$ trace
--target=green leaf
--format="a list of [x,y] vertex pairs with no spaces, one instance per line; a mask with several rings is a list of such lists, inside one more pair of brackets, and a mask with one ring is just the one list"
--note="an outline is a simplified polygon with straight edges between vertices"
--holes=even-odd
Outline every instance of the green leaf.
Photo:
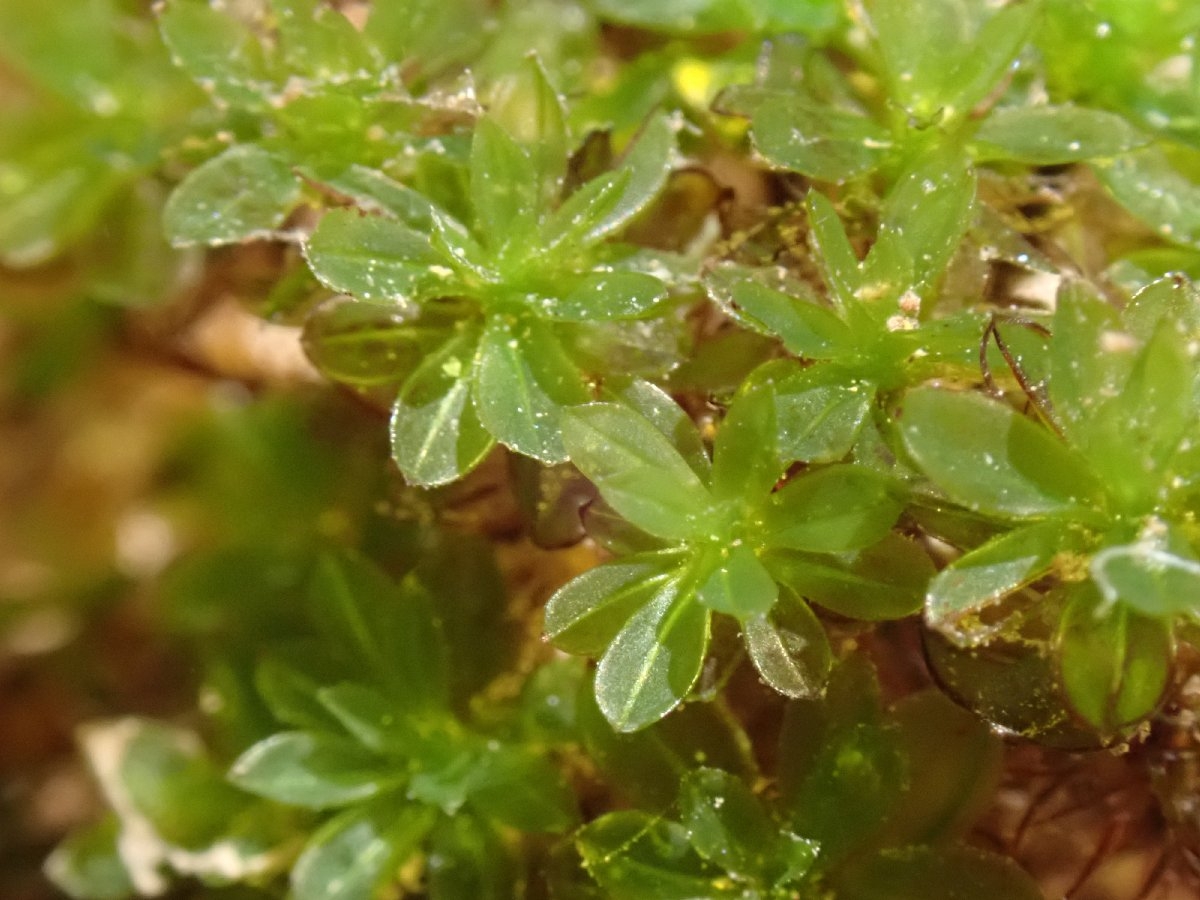
[[633,613],[646,604],[669,579],[677,576],[677,559],[673,556],[646,555],[631,557],[594,567],[575,577],[552,595],[546,605],[544,613],[544,628],[546,636],[557,646],[568,653],[597,656],[610,644]]
[[255,669],[255,687],[273,716],[284,724],[303,729],[328,730],[336,727],[336,723],[315,696],[321,684],[308,674],[274,657],[267,657]]
[[1155,147],[1096,163],[1094,167],[1100,179],[1120,204],[1165,239],[1177,244],[1200,246],[1200,187],[1189,177],[1177,169],[1163,151]]
[[715,877],[716,873],[707,867],[691,847],[686,828],[639,811],[628,810],[608,814],[588,824],[577,833],[575,840],[585,867],[612,900],[643,900],[652,896],[658,900],[708,900],[716,898],[741,896],[741,891],[733,887],[721,887]]
[[748,384],[734,399],[718,428],[713,450],[712,491],[717,500],[735,503],[740,507],[752,508],[760,504],[765,496],[770,493],[786,468],[777,449],[774,387],[769,384]]
[[[905,171],[884,199],[880,212],[881,217],[880,234],[866,264],[869,270],[877,248],[893,237],[913,263],[914,287],[927,286],[940,275],[957,249],[972,220],[976,177],[962,149],[950,142],[922,153],[916,162]],[[877,279],[895,279],[896,273],[884,271],[875,274]],[[899,291],[908,288],[907,284],[898,284]]]
[[480,421],[492,436],[517,452],[551,464],[565,461],[567,456],[559,426],[559,418],[564,407],[585,402],[590,398],[579,371],[568,357],[554,333],[542,323],[529,318],[514,322],[503,315],[489,317],[480,341],[474,372],[473,401]]
[[234,762],[229,775],[232,782],[246,791],[287,804],[317,809],[349,805],[373,796],[394,785],[396,775],[388,776],[388,767],[384,761],[346,740],[327,735],[308,732],[283,732],[271,736],[249,748]]
[[612,394],[614,399],[628,406],[640,414],[664,435],[702,481],[707,484],[711,475],[711,463],[708,451],[698,429],[692,419],[666,391],[651,382],[638,379],[623,383],[621,379],[609,379],[604,386],[605,392]]
[[821,181],[841,183],[878,168],[892,149],[890,136],[864,115],[831,107],[818,107],[790,96],[770,98],[756,109],[753,116],[752,132],[756,150],[772,164],[798,172]]
[[875,900],[885,896],[890,900],[957,900],[968,897],[974,900],[1040,900],[1044,895],[1034,881],[1013,860],[971,847],[910,847],[888,850],[859,864],[844,868],[837,879],[837,896],[849,900]]
[[676,126],[671,118],[659,116],[649,120],[623,155],[615,171],[618,175],[628,173],[623,179],[619,197],[588,230],[584,238],[584,243],[595,243],[618,231],[649,205],[665,184],[670,171],[676,141],[675,136]]
[[395,796],[387,796],[369,805],[348,810],[328,822],[315,833],[295,863],[291,875],[292,890],[296,900],[373,900],[378,889],[392,874],[396,868],[414,854],[434,823],[437,814],[435,810],[400,803]]
[[[968,114],[987,101],[1014,65],[1038,23],[1042,5],[1041,0],[1022,0],[1008,3],[998,10],[986,4],[981,5],[992,13],[978,28],[970,45],[966,48],[955,69],[949,83],[956,92],[954,113]],[[981,4],[969,4],[974,8],[979,9]]]
[[72,833],[54,849],[44,864],[45,875],[59,890],[73,898],[92,900],[123,900],[136,896],[135,886],[117,850],[121,824],[115,815],[109,814],[97,824]]
[[870,621],[902,618],[919,610],[924,599],[925,589],[934,570],[929,557],[918,544],[894,533],[887,535],[879,542],[855,552],[833,556],[826,554],[807,554],[794,551],[775,551],[764,556],[764,562],[776,581],[811,601],[849,618]]
[[488,118],[498,124],[529,154],[537,186],[536,208],[540,210],[550,206],[557,198],[562,189],[566,173],[570,145],[563,99],[551,84],[544,67],[536,55],[531,54],[522,63],[516,72],[496,85],[488,109]]
[[470,158],[470,190],[475,213],[475,230],[493,251],[528,236],[536,222],[538,211],[538,175],[529,154],[501,125],[486,117],[477,123]]
[[[692,846],[701,857],[739,881],[773,883],[788,875],[802,874],[781,867],[783,840],[778,826],[768,815],[761,801],[737,778],[719,769],[702,767],[688,773],[681,784],[679,802],[682,824],[687,831]],[[816,857],[816,847],[810,842],[802,842],[811,862]]]
[[206,245],[214,246],[241,242],[258,238],[273,238],[301,197],[301,183],[285,160],[253,144],[234,146],[189,173],[170,195],[163,213],[165,234],[174,246]]
[[431,834],[426,859],[427,890],[430,900],[509,900],[520,883],[511,851],[496,828],[472,815],[442,817]]
[[743,544],[727,548],[723,547],[701,566],[696,598],[699,602],[713,611],[728,614],[743,620],[764,616],[772,607],[778,594],[777,586],[752,549]]
[[830,359],[845,355],[853,349],[854,343],[850,329],[834,312],[818,305],[811,291],[797,283],[791,285],[797,292],[797,296],[791,296],[763,283],[759,270],[725,264],[711,271],[704,280],[705,287],[711,297],[735,320],[760,333],[779,338],[791,353],[809,359]]
[[553,319],[572,322],[594,322],[637,318],[643,316],[666,299],[667,291],[664,283],[654,276],[637,272],[617,271],[600,271],[586,274],[574,282],[568,281],[569,290],[559,296],[549,292],[537,298],[534,307],[537,314]]
[[485,751],[479,758],[472,776],[469,801],[474,808],[495,821],[527,833],[561,833],[575,826],[579,818],[574,792],[555,763],[537,751],[502,747]]
[[906,449],[916,463],[951,499],[975,511],[1002,517],[1027,518],[1068,513],[1098,502],[1101,490],[1084,463],[1050,432],[1001,403],[978,394],[921,387],[908,393],[900,417],[900,428]]
[[409,705],[398,703],[381,692],[361,683],[344,682],[318,689],[314,698],[331,717],[363,747],[375,754],[410,758],[419,753],[422,743],[418,733],[429,718],[428,709],[421,709],[418,704]]
[[794,462],[817,463],[835,462],[845,458],[852,448],[868,416],[874,395],[871,385],[854,380],[835,379],[811,370],[799,370],[791,376],[779,379],[774,386],[778,453],[785,466]]
[[320,177],[318,173],[304,170],[305,175],[354,200],[357,207],[365,212],[383,214],[394,218],[415,231],[426,232],[432,228],[435,205],[422,193],[389,177],[377,169],[354,163],[336,176]]
[[831,295],[831,299],[840,310],[855,297],[862,287],[862,274],[857,256],[847,236],[840,217],[830,200],[816,190],[810,190],[806,196],[805,203],[810,228],[809,241]]
[[339,10],[307,0],[270,0],[276,16],[277,37],[282,62],[289,72],[320,80],[346,79],[371,69],[373,61],[367,45],[360,33]]
[[595,241],[588,235],[618,206],[632,174],[627,169],[600,174],[577,189],[543,220],[540,230],[540,244],[544,253],[565,259]]
[[307,316],[301,340],[306,354],[322,373],[334,380],[358,386],[369,386],[401,383],[409,377],[426,356],[449,338],[448,329],[440,322],[412,318],[397,309],[371,304],[359,303],[340,298],[321,304]]
[[1171,631],[1167,623],[1146,617],[1120,603],[1105,602],[1092,585],[1085,583],[1073,589],[1059,626],[1057,645],[1063,688],[1073,708],[1104,735],[1113,735],[1150,715],[1159,703],[1169,683],[1174,649]]
[[1090,561],[1090,575],[1108,604],[1117,603],[1144,615],[1166,621],[1178,615],[1194,615],[1198,605],[1196,589],[1200,588],[1200,563],[1178,527],[1164,527],[1160,521],[1151,518],[1139,539],[1133,543],[1108,546],[1096,553]]
[[694,471],[660,431],[646,419],[627,407],[613,403],[592,403],[570,409],[562,418],[562,438],[572,462],[595,484],[607,502],[632,523],[650,533],[668,539],[685,539],[705,534],[713,524],[707,520],[711,502],[708,492]]
[[427,357],[403,386],[392,411],[391,428],[392,455],[406,479],[414,485],[433,486],[454,481],[475,467],[496,443],[484,428],[470,400],[471,379],[479,336],[478,328],[466,328]]
[[665,583],[652,600],[629,619],[600,660],[595,679],[595,693],[599,707],[614,729],[620,732],[636,731],[662,718],[683,700],[700,674],[709,639],[709,611],[681,589],[680,579]]
[[835,465],[800,475],[772,495],[763,515],[764,541],[772,547],[821,552],[838,552],[865,547],[879,540],[889,532],[903,506],[893,495],[894,487],[890,479],[872,470],[852,465]]
[[960,557],[937,574],[930,583],[925,610],[926,622],[958,641],[974,643],[987,639],[988,630],[979,619],[980,613],[1009,594],[1043,577],[1053,569],[1060,554],[1080,554],[1088,547],[1086,535],[1057,521],[1031,524],[1000,535]]
[[351,294],[363,301],[401,305],[417,303],[429,297],[454,294],[458,289],[458,276],[447,260],[434,251],[427,236],[396,221],[378,216],[365,216],[352,210],[336,209],[326,213],[304,246],[305,258],[316,277],[333,290]]
[[803,699],[817,697],[824,688],[832,663],[832,651],[823,626],[805,602],[785,590],[770,611],[746,619],[743,623],[743,632],[750,658],[761,678],[776,691],[789,697]]
[[203,0],[170,0],[158,9],[158,21],[164,42],[177,62],[197,84],[207,88],[228,104],[253,110],[262,106],[275,86],[261,45],[248,27],[225,9],[214,7]]
[[1008,107],[992,111],[974,135],[973,150],[978,159],[1010,160],[1035,165],[1061,164],[1089,159],[1108,158],[1127,153],[1147,143],[1149,139],[1129,124],[1125,117],[1099,110],[1082,108],[1067,104],[1059,106],[1038,106]]

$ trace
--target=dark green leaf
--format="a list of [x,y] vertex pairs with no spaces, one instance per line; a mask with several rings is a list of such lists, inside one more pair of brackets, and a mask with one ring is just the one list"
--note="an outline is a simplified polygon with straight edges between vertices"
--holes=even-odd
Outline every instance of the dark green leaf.
[[653,534],[670,539],[683,539],[703,534],[713,526],[708,517],[711,500],[705,487],[693,470],[657,428],[646,419],[627,407],[612,403],[592,403],[572,409],[563,416],[562,437],[572,462],[595,484],[607,501],[633,524]]
[[805,602],[786,590],[769,612],[748,618],[743,622],[743,633],[752,663],[764,681],[778,692],[792,698],[805,699],[817,697],[824,688],[832,662],[832,651],[823,626]]
[[1060,164],[1089,159],[1116,157],[1147,143],[1148,138],[1131,126],[1125,118],[1105,111],[1063,105],[1059,106],[1034,106],[1001,108],[990,113],[974,136],[974,152],[981,159],[1006,159],[1034,165]]
[[426,358],[404,385],[393,408],[391,423],[392,456],[407,480],[416,485],[431,486],[454,481],[476,466],[496,443],[482,425],[470,399],[471,379],[479,336],[478,329],[466,328]]
[[357,303],[340,298],[323,304],[311,312],[305,322],[302,341],[306,355],[327,377],[341,382],[362,386],[402,383],[420,364],[423,357],[448,339],[446,328],[407,317],[398,310],[372,304]]
[[675,556],[646,555],[641,557],[632,557],[595,567],[574,578],[555,593],[545,605],[545,635],[566,652],[588,655],[599,655],[614,639],[634,611],[642,607],[676,572],[678,562]]
[[816,463],[835,462],[846,457],[856,441],[869,412],[874,395],[873,386],[856,380],[845,381],[819,375],[815,370],[805,369],[775,382],[777,444],[784,465],[794,462]]
[[436,819],[436,811],[413,805],[405,805],[394,796],[387,796],[369,805],[348,810],[325,824],[309,841],[292,869],[291,884],[296,900],[371,900],[380,886],[391,876],[395,868],[414,854]]
[[164,210],[164,230],[174,246],[231,244],[258,238],[273,238],[288,215],[298,202],[301,194],[300,182],[286,161],[255,145],[247,144],[232,147],[188,174],[172,193]]
[[850,618],[862,620],[875,620],[901,618],[920,610],[926,587],[934,570],[928,555],[917,543],[895,534],[888,534],[879,542],[855,552],[836,556],[799,553],[794,551],[772,552],[763,559],[775,580],[811,601]]
[[1097,502],[1100,488],[1084,463],[1051,433],[1009,407],[978,394],[922,387],[907,394],[899,426],[907,449],[920,468],[953,500],[984,514],[1020,518],[1060,514]]
[[308,674],[274,657],[268,657],[261,662],[255,671],[255,686],[273,716],[284,724],[303,729],[327,730],[335,726],[335,722],[316,697],[321,684]]
[[830,292],[832,301],[841,309],[855,298],[862,286],[862,274],[857,256],[847,236],[841,219],[831,201],[818,191],[809,190],[805,203],[810,227],[809,241]]
[[894,900],[1042,900],[1043,892],[1013,860],[970,847],[928,848],[924,846],[888,850],[861,864],[846,867],[837,880],[839,897],[848,900],[877,900],[882,897]]
[[579,819],[575,795],[558,766],[543,754],[530,750],[500,747],[486,750],[479,759],[473,774],[469,800],[474,808],[493,820],[525,832],[546,832],[561,833],[575,826]]
[[750,508],[759,505],[783,474],[786,467],[774,439],[776,432],[776,400],[773,387],[770,383],[763,385],[747,385],[734,400],[718,428],[713,450],[712,491],[717,499]]
[[472,815],[458,815],[453,817],[443,817],[431,834],[426,859],[429,899],[434,900],[509,900],[520,884],[511,851],[495,828]]
[[893,495],[894,487],[890,479],[872,470],[852,465],[835,465],[800,475],[771,496],[769,504],[764,510],[764,540],[772,547],[821,552],[838,552],[864,548],[888,534],[903,506]]
[[819,180],[840,183],[877,168],[891,150],[891,138],[865,116],[831,107],[818,107],[792,97],[780,97],[767,100],[754,113],[752,131],[756,148],[769,162]]
[[673,580],[663,585],[651,602],[633,615],[614,639],[602,658],[596,673],[595,690],[599,707],[613,727],[620,732],[636,731],[662,718],[683,700],[700,674],[709,639],[709,610],[681,590],[679,580]]
[[387,765],[379,758],[367,753],[349,741],[328,735],[306,732],[282,732],[274,735],[252,746],[235,761],[230,771],[231,782],[247,791],[287,804],[319,809],[352,804],[377,794],[394,784],[395,775],[389,777]]
[[612,900],[645,900],[651,896],[659,900],[708,900],[716,898],[741,896],[741,892],[731,886],[727,888],[719,886],[715,872],[707,867],[691,847],[685,827],[636,811],[623,811],[608,814],[582,828],[576,836],[576,843],[586,868]]
[[567,456],[559,423],[563,407],[586,402],[590,398],[581,375],[551,330],[543,324],[531,319],[512,322],[502,315],[489,317],[480,341],[474,372],[473,402],[480,421],[493,437],[520,453],[550,464],[566,461]]

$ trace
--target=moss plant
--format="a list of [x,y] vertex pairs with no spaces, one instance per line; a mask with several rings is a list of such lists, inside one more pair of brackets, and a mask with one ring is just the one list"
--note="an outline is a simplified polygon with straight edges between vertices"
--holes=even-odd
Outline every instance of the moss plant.
[[[530,898],[930,900],[1148,896],[1186,881],[1200,831],[1178,763],[1200,747],[1185,727],[1200,602],[1200,177],[1199,11],[1167,0],[371,0],[159,0],[63,0],[0,8],[6,127],[0,164],[0,262],[46,297],[41,313],[22,303],[12,397],[22,409],[83,395],[88,362],[111,350],[152,355],[225,392],[161,431],[135,502],[158,532],[122,518],[125,553],[34,599],[84,621],[134,596],[185,663],[166,706],[104,698],[78,735],[108,812],[63,839],[44,870],[71,897]],[[1080,860],[1039,861],[1021,837],[1038,810],[1020,760],[1110,760],[1119,747],[1133,783],[1153,783],[1161,852],[1127,888],[1103,873],[1120,848],[1110,834]],[[293,366],[280,375],[260,341],[231,369],[195,325],[221,313],[281,343]],[[1000,783],[1030,809],[1016,837],[1006,841]],[[147,558],[145,541],[165,532],[169,548]]]

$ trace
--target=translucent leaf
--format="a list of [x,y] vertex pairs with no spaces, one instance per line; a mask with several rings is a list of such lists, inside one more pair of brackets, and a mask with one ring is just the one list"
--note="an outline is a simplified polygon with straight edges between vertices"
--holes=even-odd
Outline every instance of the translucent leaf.
[[316,173],[305,171],[307,176],[354,200],[359,209],[372,213],[381,213],[395,218],[415,231],[424,232],[432,229],[434,204],[418,191],[392,179],[379,170],[354,163],[336,176],[318,177]]
[[711,271],[704,281],[707,292],[734,319],[760,333],[779,338],[787,349],[798,356],[811,359],[831,359],[848,353],[854,344],[850,329],[835,313],[819,305],[809,291],[797,287],[797,296],[791,296],[765,284],[753,268],[724,265]]
[[165,233],[174,246],[231,244],[262,237],[272,238],[301,197],[301,184],[286,161],[255,145],[235,145],[189,173],[170,195],[163,213]]
[[470,380],[479,332],[468,328],[430,355],[405,383],[393,407],[391,423],[392,455],[404,476],[412,485],[431,486],[452,482],[474,468],[494,445],[495,441],[482,425],[470,399]]
[[473,402],[480,421],[492,436],[513,450],[550,464],[564,462],[567,458],[559,423],[562,409],[591,399],[581,374],[568,357],[554,334],[545,325],[530,319],[513,322],[503,315],[489,317],[480,341],[474,372]]
[[364,216],[354,211],[337,209],[326,213],[304,246],[306,260],[317,278],[334,290],[354,295],[359,300],[400,305],[418,302],[430,296],[453,295],[460,285],[457,274],[449,262],[432,248],[428,237],[396,221],[377,216]]
[[887,534],[881,541],[853,553],[836,555],[799,553],[795,551],[773,552],[764,557],[764,562],[775,579],[801,596],[849,618],[869,621],[902,618],[919,610],[924,599],[925,589],[934,570],[931,560],[919,545],[897,534]]
[[1105,735],[1112,735],[1150,715],[1158,704],[1168,685],[1174,650],[1170,628],[1165,622],[1145,617],[1124,605],[1103,602],[1098,591],[1085,583],[1074,590],[1064,612],[1057,638],[1062,681],[1068,700],[1080,715]]
[[540,242],[545,252],[564,257],[594,241],[589,235],[621,202],[631,174],[627,169],[600,174],[577,189],[564,200],[561,205],[545,218],[540,229]]
[[1100,488],[1084,463],[1051,433],[1003,404],[977,394],[922,387],[908,393],[899,422],[905,446],[918,466],[953,500],[981,513],[1005,517],[1022,518],[1061,514],[1098,502]]
[[739,545],[731,548],[722,548],[706,561],[701,570],[700,583],[696,590],[696,599],[711,610],[735,616],[741,620],[765,615],[775,603],[778,592],[776,584],[750,547]]
[[876,542],[889,532],[903,506],[893,495],[894,488],[890,479],[872,470],[850,465],[835,465],[800,475],[772,495],[763,517],[764,541],[771,547],[823,552],[839,552],[862,548]]
[[1173,165],[1167,155],[1156,147],[1138,152],[1127,154],[1096,164],[1095,169],[1101,180],[1119,203],[1165,239],[1177,244],[1200,245],[1200,186]]
[[1007,107],[990,112],[973,138],[973,148],[977,158],[1009,160],[1035,165],[1061,164],[1089,159],[1108,158],[1127,153],[1147,143],[1149,139],[1129,124],[1125,118],[1105,111],[1064,105]]
[[397,310],[377,305],[351,302],[342,298],[317,306],[305,320],[302,342],[306,355],[328,378],[350,384],[364,386],[401,383],[411,375],[426,356],[449,338],[448,330],[439,323],[410,318]]
[[546,605],[544,613],[544,629],[547,637],[566,652],[598,656],[614,639],[634,611],[645,605],[677,571],[677,559],[672,556],[647,555],[642,557],[632,557],[594,567],[575,577],[552,595]]
[[662,718],[683,700],[700,674],[709,639],[709,610],[685,594],[681,594],[679,581],[673,580],[663,585],[652,600],[629,619],[601,659],[596,673],[595,688],[597,702],[606,719],[619,732],[636,731]]
[[572,283],[567,280],[570,290],[558,296],[548,292],[546,296],[537,298],[536,310],[540,315],[559,320],[577,322],[592,322],[636,318],[644,315],[663,302],[667,296],[666,286],[656,277],[638,272],[618,271],[599,271],[586,274]]
[[579,816],[574,792],[553,760],[537,751],[504,747],[497,749],[488,749],[479,757],[473,776],[469,802],[478,811],[498,822],[528,833],[561,833],[577,825]]
[[786,591],[770,611],[746,619],[743,623],[743,633],[751,661],[763,680],[775,690],[788,697],[806,699],[818,696],[824,688],[832,663],[832,651],[823,626],[804,601]]
[[1060,522],[1052,521],[1032,524],[1000,535],[954,561],[936,575],[929,585],[925,614],[927,623],[954,638],[975,642],[986,638],[987,630],[978,621],[978,614],[1011,593],[1044,576],[1052,570],[1060,554],[1082,553],[1087,547],[1087,537],[1077,530],[1066,527]]
[[955,82],[957,65],[971,42],[974,23],[968,14],[971,9],[979,10],[983,4],[970,4],[954,0],[871,0],[866,4],[879,53],[884,63],[890,96],[907,110],[923,118],[952,103],[961,85]]
[[632,409],[613,403],[593,403],[571,409],[563,415],[562,436],[571,460],[596,486],[607,501],[633,524],[655,535],[670,539],[683,539],[703,534],[711,528],[712,523],[707,521],[711,500],[707,490],[697,475],[659,430]]
[[709,900],[742,896],[742,892],[733,886],[722,887],[715,877],[717,873],[707,867],[692,848],[685,827],[639,811],[629,810],[607,814],[587,825],[576,834],[576,844],[586,869],[612,900],[642,900],[652,897],[662,900]]
[[965,50],[948,82],[955,91],[955,112],[967,114],[986,102],[1003,80],[1007,72],[1017,65],[1018,58],[1038,24],[1042,5],[1041,0],[1020,0],[1007,3],[998,10],[991,4],[970,4],[976,9],[986,9],[990,15],[976,30],[973,41]]
[[348,810],[328,822],[318,830],[307,844],[292,869],[291,886],[296,900],[370,900],[398,866],[415,853],[436,819],[436,811],[413,805],[402,805],[395,796],[382,798],[373,804]]
[[840,183],[878,168],[892,150],[890,136],[865,116],[833,107],[817,107],[791,97],[770,98],[758,107],[753,116],[752,132],[756,150],[772,164],[801,173],[817,180]]
[[349,805],[375,795],[389,786],[396,776],[389,777],[387,765],[379,758],[365,752],[349,741],[328,735],[306,732],[284,732],[272,735],[249,748],[234,763],[230,771],[231,782],[247,791],[287,804],[319,809]]
[[475,212],[475,230],[488,246],[494,249],[504,246],[514,239],[528,235],[535,222],[538,211],[538,190],[536,170],[528,152],[496,122],[485,118],[476,125],[470,158],[471,196]]

